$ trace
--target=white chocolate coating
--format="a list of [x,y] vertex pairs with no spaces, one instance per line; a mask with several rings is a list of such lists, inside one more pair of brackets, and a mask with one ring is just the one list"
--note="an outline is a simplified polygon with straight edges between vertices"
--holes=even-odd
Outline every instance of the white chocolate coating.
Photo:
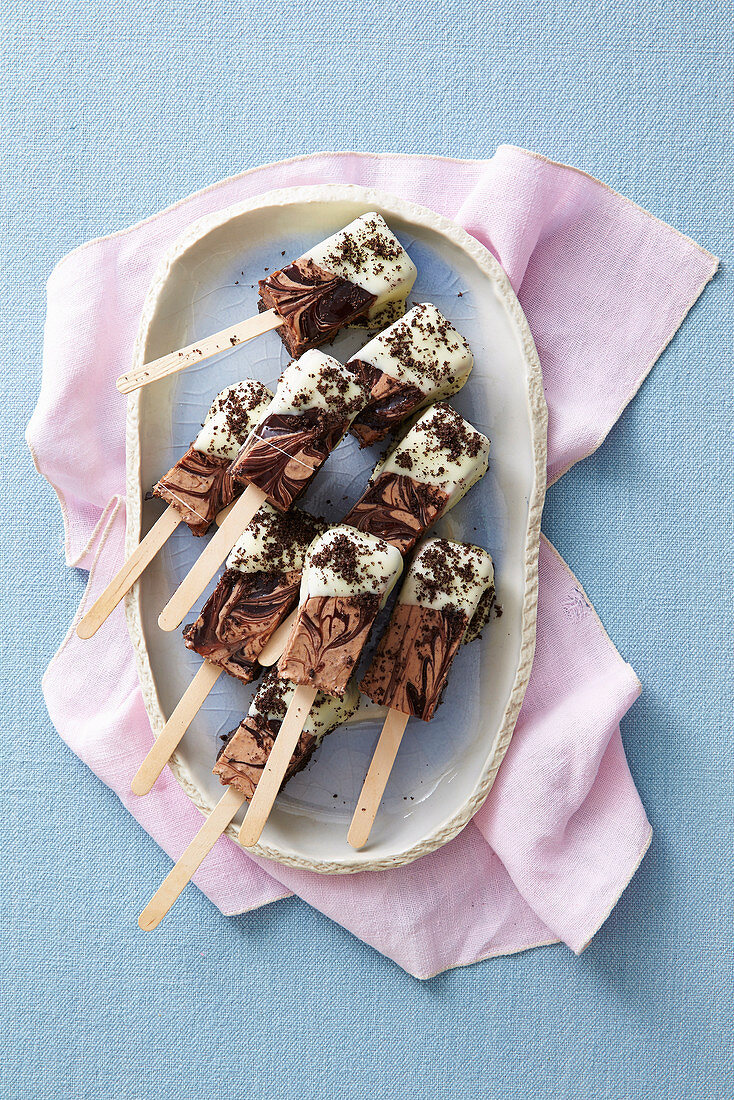
[[[343,699],[327,695],[320,691],[317,694],[303,728],[306,733],[315,736],[318,743],[329,733],[352,717],[359,705],[360,694],[353,678],[348,685]],[[281,688],[279,695],[277,710],[268,708],[267,699],[271,683],[278,679],[277,670],[273,669],[263,680],[261,685],[251,702],[248,714],[252,717],[258,717],[278,721],[282,720],[295,691],[295,685],[284,679],[280,679]],[[261,702],[265,697],[265,705]]]
[[226,561],[226,568],[235,569],[245,574],[261,572],[274,573],[301,572],[309,543],[308,535],[304,540],[299,521],[305,518],[310,519],[315,533],[326,528],[325,523],[294,507],[285,515],[266,502],[260,508],[233,547]]
[[435,306],[429,303],[420,303],[363,347],[353,358],[370,364],[398,382],[416,387],[425,395],[425,403],[448,397],[460,390],[468,378],[474,362],[471,350],[466,340],[448,321]]
[[275,396],[267,410],[267,414],[298,414],[310,408],[332,409],[341,406],[344,401],[355,404],[354,417],[365,403],[365,395],[352,372],[332,357],[312,348],[288,365],[279,380]]
[[308,251],[300,259],[309,260],[332,274],[340,276],[377,297],[368,315],[371,319],[393,303],[404,304],[417,276],[417,269],[381,216],[374,212],[368,212]]
[[[346,525],[338,525],[331,528],[313,542],[309,548],[302,576],[300,595],[301,605],[310,597],[344,597],[368,594],[378,595],[382,607],[402,572],[403,560],[399,551],[379,537],[365,533]],[[327,564],[315,562],[323,550],[327,552],[335,547],[334,560]],[[347,568],[344,574],[339,568],[342,562]]]
[[434,538],[422,543],[417,551],[398,597],[398,602],[440,610],[449,609],[461,611],[471,620],[484,593],[493,585],[494,571],[491,557],[482,547]]
[[[273,398],[272,392],[259,381],[247,379],[224,389],[217,395],[193,444],[194,450],[222,459],[234,460],[251,432],[261,421],[264,413]],[[234,431],[231,421],[241,421]]]
[[[433,485],[443,490],[449,496],[444,511],[454,506],[487,471],[490,442],[486,437],[465,420],[450,405],[436,404],[427,410],[376,467],[371,480],[384,473],[406,475],[416,481]],[[463,445],[459,454],[454,454],[444,439],[447,430],[457,434]]]

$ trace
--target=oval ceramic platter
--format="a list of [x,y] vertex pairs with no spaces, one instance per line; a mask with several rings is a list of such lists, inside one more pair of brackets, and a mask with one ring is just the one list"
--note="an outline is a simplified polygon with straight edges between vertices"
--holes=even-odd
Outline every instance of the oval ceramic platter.
[[[279,796],[255,854],[325,874],[384,869],[404,864],[448,842],[469,820],[486,798],[511,737],[529,676],[535,641],[539,531],[545,486],[547,417],[539,362],[529,328],[505,274],[490,253],[464,231],[438,214],[395,197],[353,185],[285,189],[201,219],[176,243],[162,266],[147,297],[135,352],[136,366],[257,313],[257,280],[366,211],[379,210],[407,249],[420,273],[408,302],[432,301],[469,340],[476,362],[467,386],[451,400],[459,412],[491,438],[489,473],[435,529],[434,533],[479,544],[493,554],[501,617],[493,616],[481,639],[463,648],[455,660],[443,702],[432,722],[410,721],[367,847],[356,853],[346,841],[348,826],[385,714],[369,708],[325,739],[306,769],[291,780]],[[146,491],[188,449],[216,392],[237,380],[254,376],[273,388],[289,357],[275,331],[131,394],[128,409],[128,555],[161,513],[162,501],[144,501]],[[204,545],[182,524],[127,598],[126,614],[152,730],[159,732],[200,665],[200,658],[185,648],[179,632],[166,633],[157,628],[157,615]],[[176,779],[199,809],[208,814],[223,790],[211,771],[221,736],[239,725],[254,691],[223,675],[186,734],[171,764]],[[381,449],[361,449],[349,435],[330,457],[301,503],[308,509],[337,522],[360,495]],[[343,362],[367,339],[364,331],[348,330],[328,350]],[[387,616],[384,612],[365,655],[365,664]],[[235,840],[242,811],[228,832]]]

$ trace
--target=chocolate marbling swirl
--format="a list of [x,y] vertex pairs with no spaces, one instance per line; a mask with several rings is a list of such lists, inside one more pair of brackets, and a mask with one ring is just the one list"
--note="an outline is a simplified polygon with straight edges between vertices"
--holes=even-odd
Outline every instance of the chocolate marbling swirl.
[[245,574],[235,569],[227,569],[203,607],[197,620],[184,628],[183,635],[186,646],[211,662],[221,665],[229,674],[246,683],[251,682],[258,674],[257,658],[272,634],[297,603],[300,583],[300,572],[276,574],[262,572]]
[[284,268],[273,272],[259,282],[260,310],[275,309],[285,322],[278,330],[287,349],[294,358],[334,337],[343,326],[357,319],[368,311],[376,299],[374,295],[343,278],[332,274],[310,261],[298,260]]
[[153,486],[152,495],[162,498],[175,507],[191,530],[197,536],[205,535],[219,511],[231,503],[243,490],[233,481],[229,473],[229,460],[210,456],[190,447],[184,456]]
[[370,394],[368,403],[352,424],[350,431],[359,441],[362,447],[374,444],[382,440],[417,408],[425,399],[425,395],[415,386],[397,381],[367,362],[356,359],[349,361],[349,368],[360,375]]
[[404,556],[440,516],[448,499],[447,494],[437,487],[413,480],[410,476],[389,472],[378,476],[352,508],[342,522],[382,538],[400,550]]
[[379,609],[378,595],[367,594],[356,596],[326,596],[310,597],[302,604],[278,666],[278,673],[294,683],[311,685],[330,695],[343,697]]
[[[222,784],[231,786],[240,792],[249,800],[253,795],[271,751],[281,724],[279,720],[248,716],[230,736],[218,755],[213,771]],[[281,788],[294,775],[305,767],[316,748],[317,742],[314,734],[302,733],[288,766]]]
[[428,721],[433,716],[446,683],[451,664],[460,645],[468,622],[468,616],[457,610],[448,611],[399,603],[394,610],[389,624],[379,643],[372,661],[360,684],[360,689],[373,702]]
[[285,512],[305,490],[311,479],[337,445],[348,428],[349,422],[318,408],[311,408],[297,414],[275,414],[268,416],[251,436],[230,467],[230,474],[234,479],[253,484],[262,490],[271,504]]

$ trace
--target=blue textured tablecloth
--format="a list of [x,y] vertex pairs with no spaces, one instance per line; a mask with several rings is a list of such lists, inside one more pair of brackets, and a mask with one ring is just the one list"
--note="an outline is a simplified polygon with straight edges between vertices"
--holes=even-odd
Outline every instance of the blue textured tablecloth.
[[[732,553],[730,508],[731,436],[731,6],[717,3],[431,3],[387,0],[377,8],[338,1],[273,0],[267,5],[179,0],[175,3],[14,0],[4,13],[2,81],[2,402],[6,420],[2,525],[5,571],[1,759],[3,824],[1,1097],[16,1100],[195,1098],[379,1097],[383,1100],[726,1098],[734,1094],[731,1045],[732,785],[729,674]],[[482,158],[507,140],[581,166],[721,255],[723,267],[605,444],[549,492],[544,529],[579,576],[614,641],[642,678],[644,694],[623,723],[624,746],[656,835],[639,872],[601,932],[580,959],[559,947],[488,962],[420,984],[299,901],[285,901],[241,918],[226,920],[192,887],[154,936],[140,934],[135,917],[170,861],[58,739],[48,720],[38,683],[83,591],[84,575],[63,569],[60,516],[51,490],[35,475],[21,435],[39,387],[45,278],[56,259],[85,239],[123,227],[198,187],[258,163],[320,148],[413,151]]]

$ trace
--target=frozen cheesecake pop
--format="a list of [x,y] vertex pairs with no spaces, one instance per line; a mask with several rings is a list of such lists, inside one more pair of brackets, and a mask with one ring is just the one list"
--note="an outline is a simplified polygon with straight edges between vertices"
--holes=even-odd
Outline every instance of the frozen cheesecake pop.
[[262,310],[275,310],[283,322],[279,330],[282,339],[291,355],[296,356],[333,338],[343,326],[361,319],[378,325],[385,324],[404,311],[406,299],[416,279],[417,271],[405,250],[379,214],[371,212],[356,219],[345,228],[324,240],[284,268],[273,272],[259,283]]
[[446,512],[456,504],[487,471],[490,444],[487,438],[464,419],[449,404],[437,403],[424,413],[376,467],[362,496],[348,513],[343,522],[384,539],[406,554],[420,537]]
[[77,635],[82,638],[91,637],[119,603],[181,522],[185,522],[196,536],[205,534],[219,511],[225,508],[243,489],[229,477],[228,466],[272,398],[272,394],[260,381],[246,380],[224,390],[215,398],[198,436],[186,453],[154,487],[151,494],[168,501],[168,508],[141,541],[133,553],[77,626]]
[[434,305],[424,302],[416,306],[364,346],[346,365],[356,373],[360,372],[370,391],[370,398],[350,429],[364,447],[379,442],[404,420],[429,404],[447,398],[460,390],[467,380],[473,365],[473,355],[467,342]]
[[494,595],[494,574],[491,556],[479,547],[436,538],[428,540],[419,547],[400,592],[388,626],[379,643],[372,661],[360,684],[362,692],[375,703],[427,721],[432,718],[446,684],[451,665],[481,603],[486,604]]
[[235,481],[256,486],[263,491],[271,504],[284,511],[303,493],[332,450],[336,447],[365,403],[368,392],[360,377],[331,357],[312,349],[289,365],[280,378],[275,396],[230,468],[230,474]]
[[388,713],[355,810],[348,836],[349,843],[359,850],[367,841],[409,718],[413,715],[429,722],[440,701],[452,663],[461,644],[467,640],[479,621],[484,622],[494,599],[494,572],[490,555],[482,548],[441,539],[430,539],[419,548],[402,587],[388,626],[379,643],[371,663],[360,684],[361,691],[372,701],[388,708]]
[[[230,733],[218,756],[213,770],[223,784],[233,787],[247,799],[251,799],[295,692],[295,685],[279,677],[276,670],[272,668],[265,676],[252,701],[247,715],[238,728]],[[342,700],[319,692],[316,696],[284,776],[283,784],[305,767],[325,736],[344,723],[355,713],[359,704],[359,691],[352,679]]]
[[278,666],[280,674],[295,683],[313,687],[332,695],[342,696],[355,669],[375,619],[402,571],[401,553],[384,540],[343,525],[331,528],[314,542],[307,553],[301,583],[298,614]]
[[230,475],[229,468],[253,429],[258,424],[273,398],[272,392],[261,382],[249,379],[226,388],[217,395],[196,438],[184,456],[154,486],[151,494],[165,500],[176,509],[195,535],[205,535],[219,511],[229,505],[243,489]]
[[288,365],[279,380],[275,395],[228,470],[228,474],[244,491],[200,557],[171,598],[159,617],[159,625],[165,630],[175,629],[209,582],[261,504],[266,500],[284,513],[306,489],[313,477],[348,430],[354,418],[364,405],[367,393],[360,379],[336,360],[313,349]]

